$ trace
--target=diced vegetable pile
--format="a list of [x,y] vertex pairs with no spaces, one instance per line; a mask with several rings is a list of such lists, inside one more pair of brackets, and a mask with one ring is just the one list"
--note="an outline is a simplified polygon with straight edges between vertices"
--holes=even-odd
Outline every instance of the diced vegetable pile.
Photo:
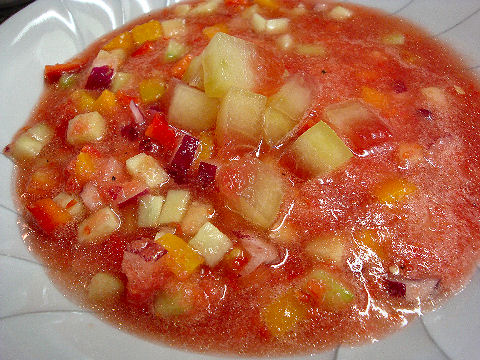
[[[434,43],[408,25],[359,7],[288,0],[209,0],[178,4],[104,37],[73,61],[45,67],[46,94],[30,122],[4,151],[19,167],[17,190],[34,247],[45,259],[59,267],[72,288],[82,289],[85,301],[115,321],[177,344],[185,343],[197,349],[260,354],[305,351],[382,335],[389,328],[399,326],[441,295],[456,290],[478,254],[478,244],[467,243],[478,234],[477,183],[471,180],[479,170],[469,136],[475,111],[465,112],[467,108],[479,109],[478,89],[442,56]],[[452,263],[453,252],[459,260]]]

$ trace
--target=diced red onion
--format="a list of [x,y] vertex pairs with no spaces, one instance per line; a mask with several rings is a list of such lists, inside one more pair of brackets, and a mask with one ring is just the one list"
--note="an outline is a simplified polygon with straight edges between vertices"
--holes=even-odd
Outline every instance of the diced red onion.
[[124,205],[128,202],[135,200],[140,196],[145,195],[148,191],[148,186],[144,183],[140,181],[135,180],[126,182],[120,185],[120,190],[118,196],[114,199],[114,203],[120,205],[118,206]]
[[143,257],[145,261],[155,261],[162,257],[163,255],[167,253],[167,250],[157,243],[153,242],[146,238],[141,238],[143,239],[136,240],[130,244],[128,246],[126,250],[132,253],[137,254]]
[[136,125],[137,124],[132,123],[125,126],[121,129],[121,135],[127,139],[131,141],[134,141],[138,139],[139,135],[139,131]]
[[393,86],[393,90],[397,93],[402,93],[407,91],[407,88],[404,82],[400,80],[398,80],[394,82]]
[[144,123],[144,116],[143,116],[135,102],[132,99],[129,104],[132,114],[134,118],[135,123],[139,124],[140,125]]
[[98,209],[103,205],[103,201],[97,188],[93,183],[89,182],[84,187],[80,195],[84,204],[90,211],[94,211]]
[[91,90],[103,90],[110,87],[111,82],[114,74],[114,70],[108,65],[97,67],[93,67],[89,76],[86,83],[85,88]]
[[214,183],[217,169],[217,166],[209,163],[204,162],[200,162],[198,169],[197,178],[197,183],[204,189],[210,188]]
[[180,184],[186,182],[187,178],[187,173],[194,159],[195,153],[199,144],[199,140],[187,134],[183,138],[181,143],[170,164],[169,168],[169,172],[176,182]]
[[256,268],[262,264],[271,264],[279,261],[279,256],[276,248],[272,245],[268,243],[254,235],[246,234],[242,234],[242,236],[238,238],[245,249],[250,255],[250,260],[241,271],[241,275],[247,275],[254,271]]
[[423,301],[427,299],[432,295],[433,295],[439,282],[439,279],[397,279],[395,280],[386,280],[385,284],[388,292],[391,296],[397,297],[401,297],[410,302],[419,301]]
[[422,108],[418,109],[417,110],[418,114],[419,114],[424,117],[424,118],[428,120],[432,120],[432,114],[430,110]]

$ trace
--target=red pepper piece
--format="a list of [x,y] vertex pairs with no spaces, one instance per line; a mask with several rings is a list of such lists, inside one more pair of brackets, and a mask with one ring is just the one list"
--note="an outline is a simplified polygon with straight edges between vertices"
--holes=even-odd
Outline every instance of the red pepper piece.
[[63,64],[46,65],[44,71],[44,77],[47,83],[53,83],[57,82],[64,73],[76,73],[82,70],[85,64],[86,63],[76,60],[71,62]]
[[140,56],[145,54],[153,49],[153,43],[150,41],[148,41],[144,43],[134,51],[131,55],[133,57]]
[[176,135],[174,129],[170,126],[169,126],[163,113],[155,113],[153,120],[147,128],[145,132],[146,136],[155,140],[166,149],[172,149],[175,144]]

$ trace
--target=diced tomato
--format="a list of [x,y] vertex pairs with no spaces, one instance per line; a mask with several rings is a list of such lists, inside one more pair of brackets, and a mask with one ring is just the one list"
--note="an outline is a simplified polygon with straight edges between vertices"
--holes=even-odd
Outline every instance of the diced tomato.
[[131,101],[134,101],[135,104],[139,104],[140,102],[140,98],[139,100],[138,96],[127,94],[126,92],[119,90],[116,94],[116,98],[119,104],[124,107],[129,107]]
[[71,220],[71,216],[66,210],[57,205],[51,198],[47,198],[36,201],[29,206],[28,209],[34,217],[37,223],[44,231],[48,233],[52,233],[60,227],[66,224]]
[[193,55],[189,54],[184,57],[175,63],[170,72],[172,76],[177,78],[181,78],[187,69],[191,62],[193,58]]
[[153,49],[153,42],[149,41],[148,41],[144,43],[134,51],[131,55],[133,57],[135,57],[143,55],[147,53]]
[[76,73],[82,70],[85,64],[86,63],[76,60],[71,62],[63,64],[47,65],[45,66],[44,75],[45,80],[49,83],[53,83],[57,82],[64,73]]
[[163,113],[155,113],[154,117],[152,121],[145,131],[145,135],[155,140],[166,149],[172,149],[175,144],[176,135],[173,127],[169,126]]

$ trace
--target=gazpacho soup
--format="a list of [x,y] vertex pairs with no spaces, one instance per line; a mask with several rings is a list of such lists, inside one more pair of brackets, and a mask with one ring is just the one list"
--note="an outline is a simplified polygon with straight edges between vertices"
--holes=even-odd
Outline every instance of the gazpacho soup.
[[460,289],[471,274],[479,257],[480,94],[478,85],[454,54],[419,29],[405,21],[360,6],[317,1],[271,0],[205,0],[175,5],[150,14],[102,38],[68,63],[45,66],[45,91],[30,119],[3,152],[16,163],[16,194],[27,244],[46,266],[53,281],[72,298],[116,326],[154,340],[181,348],[227,354],[272,355],[317,352],[343,343],[354,344],[377,339],[401,327],[424,310],[431,309]]

